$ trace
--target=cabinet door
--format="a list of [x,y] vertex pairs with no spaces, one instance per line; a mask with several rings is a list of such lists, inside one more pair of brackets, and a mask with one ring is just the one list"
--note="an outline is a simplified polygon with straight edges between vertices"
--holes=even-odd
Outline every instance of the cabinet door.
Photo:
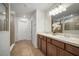
[[58,54],[58,56],[74,56],[72,54],[62,49],[58,48],[57,52],[58,51],[59,51]]
[[38,43],[37,41],[38,47],[40,50],[40,39],[38,34],[37,38],[38,40],[37,39]]
[[41,39],[39,34],[37,38],[38,38],[38,42],[37,45],[38,43],[38,47],[41,51],[42,45],[42,37]]
[[46,56],[46,41],[42,39],[42,51]]
[[47,55],[50,56],[56,56],[56,55],[57,51],[56,53],[57,47],[49,43],[47,43]]
[[52,40],[52,44],[56,45],[56,46],[61,48],[64,49],[64,43],[60,41],[58,41],[54,39]]
[[79,56],[79,47],[71,46],[73,45],[66,44],[66,50],[77,56]]

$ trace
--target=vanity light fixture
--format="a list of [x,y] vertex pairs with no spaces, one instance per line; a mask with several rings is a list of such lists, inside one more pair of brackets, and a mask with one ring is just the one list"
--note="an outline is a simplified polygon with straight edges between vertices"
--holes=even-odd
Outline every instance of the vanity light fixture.
[[24,15],[23,17],[25,18],[27,16]]
[[26,18],[21,18],[20,21],[24,22],[28,22],[28,19]]
[[55,8],[50,11],[49,10],[49,15],[53,15],[54,16],[67,10],[67,8],[71,5],[73,4],[61,4],[63,5],[59,5],[59,6]]
[[2,12],[3,15],[7,14],[5,13],[7,12]]
[[66,8],[62,5],[59,6],[51,11],[50,10],[49,15],[53,15],[56,16],[54,15],[64,12],[62,11],[66,11]]

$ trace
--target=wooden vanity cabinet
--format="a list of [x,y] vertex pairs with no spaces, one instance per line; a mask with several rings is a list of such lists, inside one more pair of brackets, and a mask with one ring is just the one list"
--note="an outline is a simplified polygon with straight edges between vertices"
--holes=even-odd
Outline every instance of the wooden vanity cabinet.
[[56,52],[57,48],[57,47],[49,43],[47,43],[47,56],[56,56],[57,54],[57,50]]
[[52,44],[52,39],[51,38],[47,38],[47,56],[56,56],[56,49],[57,47],[53,45]]
[[40,41],[39,36],[41,35],[37,35],[37,45],[40,50]]
[[46,41],[46,37],[43,37],[42,41],[41,45],[42,43],[42,49],[41,49],[44,54],[47,55],[46,51],[47,49],[46,45],[47,45]]
[[52,38],[47,37],[42,35],[38,35],[38,47],[45,55],[50,56],[76,56],[74,55],[78,56],[77,55],[79,56],[79,47],[76,47],[71,45],[57,40]]
[[43,36],[39,35],[37,37],[38,41],[37,39],[38,43],[37,42],[38,46],[38,47],[41,51],[42,47],[42,42]]
[[52,39],[52,45],[55,45],[56,49],[55,48],[56,52],[56,55],[59,56],[72,56],[72,54],[65,50],[65,43],[60,41],[58,41],[54,39]]
[[68,44],[66,44],[66,50],[73,54],[77,56],[79,56],[79,48]]
[[64,45],[66,45],[62,42],[58,41],[54,39],[52,39],[52,44],[60,48],[64,49]]
[[44,54],[45,55],[47,54],[46,50],[47,52],[47,46],[46,48],[47,45],[46,40],[47,40],[45,36],[40,35],[37,36],[38,38],[37,37],[38,41],[38,47]]
[[57,50],[58,54],[56,55],[61,56],[73,56],[73,55],[65,50],[58,48]]

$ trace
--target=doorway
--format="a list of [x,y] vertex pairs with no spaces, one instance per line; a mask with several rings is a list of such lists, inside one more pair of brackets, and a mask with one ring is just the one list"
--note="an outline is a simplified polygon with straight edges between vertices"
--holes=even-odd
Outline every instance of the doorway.
[[19,19],[18,18],[16,30],[17,30],[17,37],[16,41],[25,40],[31,40],[31,21],[30,21],[26,18],[21,19],[23,18]]

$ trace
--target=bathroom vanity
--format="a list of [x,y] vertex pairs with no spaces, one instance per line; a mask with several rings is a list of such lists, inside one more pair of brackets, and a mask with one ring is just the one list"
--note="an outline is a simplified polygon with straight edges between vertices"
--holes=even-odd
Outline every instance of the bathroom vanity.
[[[37,33],[38,47],[45,55],[50,56],[79,56],[79,13],[77,12],[71,12],[69,11],[70,7],[66,10],[67,11],[54,15],[53,14],[49,16],[51,16],[51,31],[45,31],[41,33]],[[70,10],[74,10],[73,6],[71,6],[72,9]],[[47,32],[52,32],[50,33],[45,33]]]
[[55,35],[54,35],[50,33],[38,33],[37,35],[38,43],[38,47],[45,55],[50,56],[79,56],[79,40],[76,38],[67,37],[62,35],[63,34],[57,35],[59,34]]

